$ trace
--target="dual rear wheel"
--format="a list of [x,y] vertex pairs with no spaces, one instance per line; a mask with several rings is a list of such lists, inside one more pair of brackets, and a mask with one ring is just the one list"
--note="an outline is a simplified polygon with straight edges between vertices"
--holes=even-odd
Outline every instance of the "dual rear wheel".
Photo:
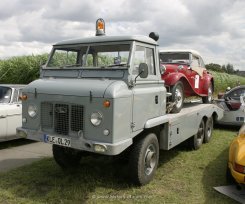
[[208,143],[211,139],[212,134],[213,130],[213,120],[212,115],[210,118],[206,119],[207,120],[202,119],[199,125],[198,131],[191,139],[190,137],[189,143],[190,147],[194,149],[195,150],[199,149],[203,143]]

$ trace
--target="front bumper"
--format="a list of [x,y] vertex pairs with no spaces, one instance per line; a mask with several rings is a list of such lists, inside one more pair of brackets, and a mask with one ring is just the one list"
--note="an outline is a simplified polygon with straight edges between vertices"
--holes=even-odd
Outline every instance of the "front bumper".
[[[105,143],[88,140],[82,137],[82,136],[74,138],[75,137],[69,137],[60,135],[48,134],[50,136],[54,136],[68,138],[71,140],[71,148],[72,148],[85,151],[97,153],[108,155],[117,155],[119,154],[132,144],[133,142],[132,138],[127,139],[116,143]],[[41,131],[37,131],[20,127],[16,129],[17,131],[17,135],[23,138],[23,137],[27,139],[38,141],[47,143],[46,142],[45,137],[46,133]],[[99,146],[104,147],[106,151],[102,152],[98,152],[96,147],[98,147]]]

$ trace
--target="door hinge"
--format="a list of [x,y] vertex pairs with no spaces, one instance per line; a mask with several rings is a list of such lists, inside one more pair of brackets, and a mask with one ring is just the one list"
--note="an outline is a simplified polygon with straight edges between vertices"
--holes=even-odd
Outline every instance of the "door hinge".
[[135,126],[135,122],[131,122],[130,126],[132,130]]

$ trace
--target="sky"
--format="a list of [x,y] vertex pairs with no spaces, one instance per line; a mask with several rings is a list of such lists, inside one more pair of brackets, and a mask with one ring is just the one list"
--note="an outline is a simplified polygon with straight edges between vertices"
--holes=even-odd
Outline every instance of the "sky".
[[29,55],[33,54],[35,55],[50,52],[53,44],[60,41],[69,39],[87,37],[95,35],[95,23],[98,18],[103,18],[106,23],[106,35],[148,35],[153,31],[159,33],[159,46],[164,49],[193,49],[201,53],[205,63],[216,63],[221,65],[230,63],[237,69],[245,71],[245,0],[136,0],[48,0],[0,0],[0,60],[13,56]]

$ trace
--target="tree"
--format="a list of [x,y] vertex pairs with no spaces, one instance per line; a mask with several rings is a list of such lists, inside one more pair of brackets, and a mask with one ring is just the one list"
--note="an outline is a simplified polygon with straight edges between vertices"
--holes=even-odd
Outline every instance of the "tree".
[[232,74],[235,72],[234,69],[233,65],[231,64],[229,62],[226,66],[227,73]]
[[208,64],[205,66],[208,70],[210,70],[219,72],[223,71],[221,69],[221,66],[218,64],[212,63]]

